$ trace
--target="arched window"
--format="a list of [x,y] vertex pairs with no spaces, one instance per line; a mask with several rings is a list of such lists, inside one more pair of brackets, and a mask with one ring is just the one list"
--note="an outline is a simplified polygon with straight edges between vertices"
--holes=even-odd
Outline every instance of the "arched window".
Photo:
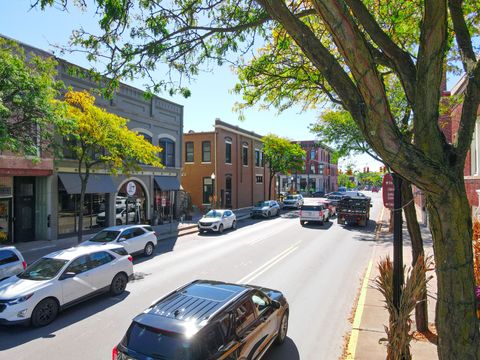
[[142,136],[144,139],[145,140],[152,144],[152,136],[146,133],[140,132],[138,132],[138,135]]
[[160,154],[161,160],[163,165],[167,167],[175,167],[175,142],[172,140],[168,138],[160,138],[159,141],[159,146],[163,149],[161,153]]

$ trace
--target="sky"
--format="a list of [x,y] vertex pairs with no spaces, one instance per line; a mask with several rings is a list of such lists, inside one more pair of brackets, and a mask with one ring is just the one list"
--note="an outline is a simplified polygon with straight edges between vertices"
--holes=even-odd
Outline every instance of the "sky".
[[[184,132],[192,131],[209,131],[213,129],[214,121],[218,118],[233,125],[264,135],[271,133],[294,140],[312,140],[316,137],[309,130],[309,125],[315,122],[320,110],[308,110],[300,113],[300,108],[293,108],[279,114],[275,109],[267,110],[253,108],[245,111],[245,119],[240,121],[237,114],[232,109],[235,103],[241,101],[241,97],[232,93],[233,88],[237,81],[236,76],[228,65],[214,67],[212,71],[202,73],[191,83],[186,85],[190,88],[192,95],[187,99],[177,95],[173,97],[166,93],[159,96],[175,102],[184,106]],[[68,13],[51,7],[42,12],[38,9],[30,9],[31,0],[0,0],[0,34],[4,35],[41,49],[53,52],[58,56],[78,65],[89,68],[89,64],[83,55],[79,53],[69,54],[61,54],[54,49],[53,45],[67,45],[72,30],[82,27],[88,31],[93,32],[98,28],[95,17],[88,13],[83,13],[78,9],[71,6]],[[369,166],[371,171],[378,171],[381,164],[372,159],[367,155],[362,155],[340,161],[340,167],[351,165],[358,169]],[[132,82],[126,82],[138,88],[144,89],[145,80],[137,79]],[[157,76],[163,76],[162,72]]]

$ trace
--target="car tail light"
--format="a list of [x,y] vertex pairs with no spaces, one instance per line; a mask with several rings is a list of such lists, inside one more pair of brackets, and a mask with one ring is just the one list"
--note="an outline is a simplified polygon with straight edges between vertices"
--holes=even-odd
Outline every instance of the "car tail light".
[[116,346],[115,346],[112,351],[112,360],[117,360],[118,358],[118,351]]
[[27,268],[27,264],[26,261],[22,261],[22,265],[24,270]]
[[133,257],[130,255],[129,254],[128,259],[131,263],[133,261]]

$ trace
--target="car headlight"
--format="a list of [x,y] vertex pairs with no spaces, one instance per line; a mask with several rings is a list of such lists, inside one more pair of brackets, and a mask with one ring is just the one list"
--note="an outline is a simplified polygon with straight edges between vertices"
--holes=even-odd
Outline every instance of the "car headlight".
[[26,301],[31,298],[34,294],[35,293],[32,293],[30,294],[13,299],[12,299],[8,301],[7,302],[8,305],[15,305]]

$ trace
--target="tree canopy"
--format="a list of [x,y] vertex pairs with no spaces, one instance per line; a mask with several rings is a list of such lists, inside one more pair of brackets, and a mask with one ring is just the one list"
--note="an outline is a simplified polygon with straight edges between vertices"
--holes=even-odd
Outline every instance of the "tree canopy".
[[0,38],[0,151],[4,151],[36,157],[40,156],[40,151],[50,147],[55,124],[59,118],[54,100],[62,83],[55,81],[56,69],[56,62],[51,59],[44,59],[33,54],[26,55],[23,49],[12,41]]

